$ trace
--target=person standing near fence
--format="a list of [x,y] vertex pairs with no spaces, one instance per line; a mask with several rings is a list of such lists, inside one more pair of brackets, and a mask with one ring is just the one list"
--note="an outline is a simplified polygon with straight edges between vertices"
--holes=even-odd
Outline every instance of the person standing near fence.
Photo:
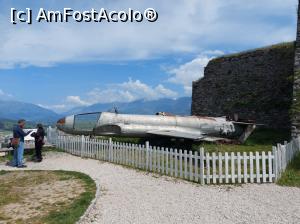
[[19,168],[23,168],[28,167],[23,163],[24,145],[24,137],[28,135],[30,132],[29,130],[26,134],[23,130],[25,126],[25,121],[26,120],[22,119],[20,120],[19,120],[17,125],[13,127],[13,140],[12,144],[13,144],[15,149],[14,151],[14,155],[11,165]]
[[35,161],[37,162],[41,162],[43,158],[42,157],[42,148],[44,144],[44,142],[45,132],[42,124],[37,124],[37,132],[32,133],[30,136],[35,138]]

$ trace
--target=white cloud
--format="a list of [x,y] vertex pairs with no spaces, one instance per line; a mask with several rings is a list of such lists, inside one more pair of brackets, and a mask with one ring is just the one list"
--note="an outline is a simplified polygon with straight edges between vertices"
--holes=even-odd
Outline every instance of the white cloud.
[[167,88],[160,84],[155,87],[152,87],[138,80],[133,80],[129,79],[129,81],[123,83],[110,85],[106,88],[102,90],[102,89],[95,88],[87,94],[93,103],[98,102],[104,103],[117,102],[128,102],[140,99],[151,100],[162,98],[173,98],[177,96],[177,93]]
[[[295,39],[296,17],[296,10],[297,0],[254,0],[245,2],[240,0],[184,0],[176,1],[172,0],[158,1],[137,1],[131,0],[125,1],[103,1],[97,0],[75,1],[67,4],[54,0],[38,4],[50,10],[56,10],[66,7],[82,10],[105,7],[109,9],[123,10],[130,8],[141,10],[152,7],[158,11],[159,17],[158,21],[154,23],[99,23],[37,24],[27,25],[23,24],[13,25],[9,23],[9,15],[10,7],[23,8],[24,4],[19,7],[17,3],[1,3],[0,16],[0,68],[6,69],[18,66],[52,66],[58,63],[65,63],[91,61],[124,61],[154,58],[176,53],[196,53],[204,49],[208,49],[214,46],[223,46],[231,48],[246,48]],[[25,3],[26,7],[30,7],[31,3]],[[282,20],[286,22],[277,22]]]
[[63,104],[51,105],[37,104],[37,105],[46,109],[49,109],[60,112],[60,111],[64,111],[69,109],[67,105]]
[[207,50],[203,52],[202,51],[202,55],[214,56],[212,57],[216,56],[219,56],[224,55],[224,52],[220,50]]
[[164,87],[163,85],[159,84],[159,85],[155,87],[155,89],[156,93],[160,94],[157,96],[160,96],[155,98],[158,98],[164,97],[169,98],[173,98],[177,96],[177,93],[176,92]]
[[0,90],[0,99],[3,100],[8,100],[14,97],[13,96],[13,95],[9,93],[4,92],[1,88]]
[[205,67],[211,59],[215,56],[219,56],[225,53],[222,53],[224,52],[217,50],[213,50],[215,51],[206,51],[191,61],[181,65],[179,67],[170,69],[169,68],[168,73],[172,75],[171,76],[168,80],[169,82],[177,84],[183,85],[186,95],[190,95],[192,91],[192,82],[199,79],[203,77],[204,73],[204,69]]
[[66,102],[76,106],[84,106],[91,105],[87,102],[86,102],[79,97],[81,96],[68,96],[67,95]]
[[148,100],[154,100],[162,98],[174,98],[178,96],[177,92],[167,88],[160,84],[154,87],[148,85],[138,80],[132,80],[130,79],[126,82],[108,85],[104,88],[95,88],[89,92],[84,96],[67,96],[62,104],[54,105],[39,105],[47,109],[51,109],[57,112],[64,112],[72,108],[80,106],[86,106],[97,103],[127,102],[129,102],[141,99]]

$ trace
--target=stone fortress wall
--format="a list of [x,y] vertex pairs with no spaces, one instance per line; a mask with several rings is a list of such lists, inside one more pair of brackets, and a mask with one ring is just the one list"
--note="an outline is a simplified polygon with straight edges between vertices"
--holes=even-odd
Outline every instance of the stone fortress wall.
[[292,124],[291,129],[292,136],[295,137],[300,136],[300,0],[299,0],[298,11],[297,35],[296,39],[295,50],[295,56],[294,71],[294,75],[293,80],[294,78],[293,87],[293,97],[290,116]]
[[249,120],[254,120],[258,123],[262,123],[271,128],[290,128],[291,124],[289,115],[293,96],[293,79],[295,42],[290,43],[286,43],[231,55],[228,55],[211,60],[205,69],[203,78],[193,82],[192,105],[192,115],[225,116],[231,116],[237,113],[239,118]]

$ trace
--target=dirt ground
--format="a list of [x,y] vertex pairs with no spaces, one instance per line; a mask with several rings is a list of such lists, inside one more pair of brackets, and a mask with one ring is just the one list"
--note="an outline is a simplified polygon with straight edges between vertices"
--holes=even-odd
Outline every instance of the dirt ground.
[[57,174],[51,171],[36,171],[32,172],[20,171],[8,172],[0,175],[0,184],[1,182],[0,191],[0,224],[9,223],[40,223],[40,220],[53,210],[59,210],[60,206],[62,208],[69,204],[81,194],[84,190],[83,183],[78,179],[73,179],[69,177]]

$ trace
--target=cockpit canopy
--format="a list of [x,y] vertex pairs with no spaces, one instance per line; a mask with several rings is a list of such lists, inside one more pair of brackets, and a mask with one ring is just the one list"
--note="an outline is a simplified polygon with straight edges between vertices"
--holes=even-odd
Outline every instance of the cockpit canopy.
[[93,130],[96,126],[99,119],[101,115],[101,112],[96,112],[98,113],[91,113],[81,114],[75,115],[74,120],[74,127],[73,127],[75,131],[93,131]]

